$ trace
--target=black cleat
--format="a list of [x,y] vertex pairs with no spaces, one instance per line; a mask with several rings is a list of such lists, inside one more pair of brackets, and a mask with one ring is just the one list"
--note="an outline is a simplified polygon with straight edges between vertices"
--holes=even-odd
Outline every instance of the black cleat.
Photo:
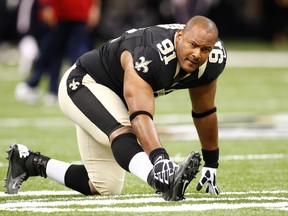
[[17,194],[23,182],[23,181],[27,180],[29,176],[26,169],[25,168],[25,162],[30,154],[30,152],[26,146],[19,144],[14,144],[11,146],[9,151],[7,151],[8,155],[7,159],[9,160],[9,164],[7,174],[5,181],[6,181],[5,185],[6,189],[5,193],[10,194]]
[[38,152],[34,152],[30,151],[27,147],[21,144],[13,144],[7,152],[8,156],[7,158],[9,162],[7,174],[4,187],[6,187],[5,193],[10,194],[17,194],[23,182],[27,180],[30,176],[41,176],[45,178],[47,177],[46,171],[46,167],[48,162],[50,158],[42,155]]
[[170,189],[171,181],[172,183],[174,178],[175,172],[179,166],[168,159],[160,159],[160,160],[156,162],[149,174],[147,181],[150,186],[155,189],[157,193],[163,193],[169,190]]
[[174,177],[173,181],[170,184],[170,188],[166,191],[162,193],[163,197],[166,201],[179,201],[185,199],[185,198],[184,194],[186,189],[190,183],[196,176],[196,175],[199,171],[200,161],[201,163],[201,157],[199,153],[197,152],[191,152],[186,158],[183,163],[179,165],[179,167],[175,170]]

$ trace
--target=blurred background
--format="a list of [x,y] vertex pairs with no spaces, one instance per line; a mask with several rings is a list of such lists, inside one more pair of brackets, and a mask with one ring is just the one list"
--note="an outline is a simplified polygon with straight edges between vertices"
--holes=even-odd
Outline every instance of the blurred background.
[[[162,23],[170,23],[174,22],[181,23],[185,23],[191,16],[199,14],[207,16],[216,22],[220,31],[220,37],[224,39],[251,39],[265,41],[277,44],[288,44],[288,0],[137,0],[133,1],[127,0],[103,0],[101,8],[102,12],[100,22],[93,32],[95,41],[104,40],[117,37],[127,29],[147,26]],[[22,30],[19,22],[19,15],[21,16],[19,9],[21,2],[31,2],[36,5],[38,0],[0,0],[0,43],[8,42],[11,43],[17,43],[25,33],[23,29],[25,24],[22,23]],[[32,14],[30,22],[33,24],[37,22],[37,17]],[[27,10],[26,15],[30,7],[25,7],[24,11]]]
[[[268,112],[275,113],[282,112],[286,113],[288,109],[287,97],[288,51],[288,0],[132,0],[84,0],[80,1],[74,0],[0,0],[0,87],[5,97],[0,98],[3,116],[8,116],[3,106],[10,101],[13,107],[15,103],[15,94],[17,99],[17,84],[35,73],[32,66],[39,53],[39,43],[48,33],[47,28],[43,31],[43,21],[45,17],[39,13],[47,7],[47,2],[52,2],[64,5],[62,17],[71,14],[71,5],[86,2],[97,2],[94,13],[94,20],[89,31],[93,47],[98,47],[106,40],[117,37],[127,30],[134,28],[138,28],[152,25],[170,23],[186,23],[189,18],[195,15],[204,15],[214,20],[219,29],[219,36],[224,42],[228,51],[227,72],[222,75],[220,80],[219,91],[220,108],[225,112],[246,112],[263,113]],[[62,72],[72,63],[64,62]],[[36,86],[43,90],[48,84],[43,84]],[[28,93],[20,89],[23,94],[30,97]],[[76,47],[77,42],[72,45],[72,51]],[[48,23],[51,29],[51,19]],[[37,93],[30,89],[33,95]],[[261,92],[266,96],[260,97]],[[79,5],[76,11],[81,10]],[[36,97],[40,98],[38,91]],[[32,105],[31,101],[25,101]],[[44,104],[50,106],[52,103]],[[179,100],[183,99],[178,95]],[[174,109],[173,112],[180,109]]]
[[[98,47],[106,40],[117,37],[127,30],[134,28],[138,28],[152,25],[170,23],[186,23],[193,15],[204,15],[214,20],[219,29],[219,36],[224,42],[228,51],[228,60],[225,72],[221,76],[218,93],[219,110],[223,113],[233,113],[233,123],[247,120],[249,126],[252,121],[257,121],[256,127],[265,129],[268,123],[273,128],[282,128],[277,132],[276,137],[288,136],[287,129],[283,132],[283,127],[278,127],[279,123],[287,125],[288,119],[287,115],[288,105],[287,94],[288,72],[288,0],[132,0],[49,0],[0,0],[0,87],[2,94],[0,98],[1,105],[0,118],[15,117],[22,116],[20,112],[14,110],[24,109],[25,115],[31,110],[38,115],[43,116],[43,109],[45,115],[55,116],[55,109],[49,110],[38,106],[34,109],[29,106],[25,106],[15,99],[15,91],[17,96],[17,83],[21,82],[32,73],[32,65],[37,55],[37,48],[43,29],[38,27],[43,25],[39,12],[41,8],[45,8],[45,2],[53,1],[60,3],[66,2],[63,13],[65,15],[69,14],[67,2],[88,2],[97,1],[99,9],[99,20],[94,22],[94,27],[89,30],[93,47]],[[159,103],[165,104],[159,108],[159,112],[163,114],[176,113],[190,113],[190,107],[183,103],[188,99],[180,93],[176,93],[170,101],[173,104],[167,104],[169,100],[159,98]],[[265,119],[256,117],[243,118],[242,113],[246,115],[264,115]],[[39,87],[42,91],[47,88],[47,81]],[[285,115],[275,118],[269,116],[281,113]],[[36,40],[22,40],[28,36],[32,36]],[[227,122],[225,118],[220,115],[220,123]],[[62,71],[70,65],[66,62]],[[185,122],[191,120],[184,115]],[[241,117],[234,117],[236,112]],[[179,115],[175,121],[179,121]]]
[[[259,44],[261,49],[288,51],[288,0],[136,0],[132,1],[128,0],[98,0],[100,3],[99,21],[89,31],[93,47],[98,47],[106,40],[117,37],[127,30],[132,28],[136,28],[159,24],[170,23],[186,23],[189,18],[195,15],[203,15],[208,17],[215,21],[219,29],[219,37],[225,42],[227,50],[244,49],[252,50],[259,49]],[[43,17],[39,15],[44,3],[52,0],[0,0],[0,65],[18,65],[18,69],[22,74],[22,79],[31,74],[33,63],[39,53],[39,41],[44,38],[48,31],[43,31]],[[69,14],[70,9],[67,5],[67,10],[61,13]],[[65,2],[65,0],[60,0],[57,2]],[[97,0],[86,0],[91,2]]]

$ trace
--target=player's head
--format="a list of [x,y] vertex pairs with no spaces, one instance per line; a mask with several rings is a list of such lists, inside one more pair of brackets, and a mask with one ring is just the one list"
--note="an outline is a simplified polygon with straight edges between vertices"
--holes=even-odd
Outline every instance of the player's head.
[[218,30],[216,24],[211,20],[203,16],[195,16],[188,21],[184,29],[178,31],[176,38],[176,49],[177,57],[181,67],[187,72],[193,72],[198,68],[208,59],[209,55],[215,44],[218,38]]

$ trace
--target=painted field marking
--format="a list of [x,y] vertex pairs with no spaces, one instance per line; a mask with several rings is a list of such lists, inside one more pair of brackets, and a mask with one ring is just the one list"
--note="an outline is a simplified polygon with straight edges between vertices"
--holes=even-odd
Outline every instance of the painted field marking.
[[[70,190],[61,190],[57,191],[47,190],[42,190],[40,191],[20,191],[17,195],[13,195],[7,194],[3,192],[1,193],[0,191],[0,197],[22,196],[33,196],[31,197],[38,196],[59,196],[64,195],[62,196],[77,195],[81,195],[78,192]],[[111,197],[115,199],[126,198],[132,198],[147,197],[151,198],[152,197],[160,197],[156,194],[122,194],[115,196],[97,196],[93,197],[87,196],[83,196],[83,198],[88,199],[88,198],[95,199],[111,199]],[[268,194],[287,194],[288,196],[288,190],[262,190],[264,191],[260,191],[234,192],[221,192],[221,195],[242,195],[261,194],[261,195]],[[207,199],[211,199],[214,197],[207,197]],[[187,195],[192,195],[192,193],[187,193]],[[215,198],[213,199],[219,200],[219,197]]]
[[[87,197],[83,196],[70,197],[66,198],[60,195],[77,195],[78,193],[71,191],[32,191],[20,192],[18,196],[22,198],[16,202],[14,200],[8,201],[6,199],[5,203],[0,203],[0,210],[7,211],[18,211],[41,212],[70,212],[74,211],[83,212],[133,212],[137,213],[150,212],[168,212],[191,211],[204,211],[211,210],[232,209],[255,208],[263,208],[269,210],[275,210],[288,211],[288,190],[278,190],[276,191],[259,191],[237,192],[226,192],[221,194],[228,195],[248,195],[248,197],[215,197],[193,198],[188,198],[181,202],[173,203],[176,205],[165,205],[166,202],[160,197],[154,194],[127,194],[116,196]],[[58,195],[61,196],[53,201],[49,197],[43,198],[44,195]],[[32,199],[23,199],[25,196],[31,196]],[[3,193],[0,196],[12,196]],[[254,194],[262,195],[264,196],[249,196]],[[241,203],[231,203],[231,201],[237,201]],[[278,197],[274,195],[281,195],[284,194],[284,196]],[[214,202],[212,203],[200,203],[198,202]],[[126,206],[124,207],[118,206],[122,204]],[[126,207],[128,203],[132,207]],[[154,204],[158,202],[158,206]],[[134,206],[138,204],[142,206]],[[228,201],[227,204],[223,202]],[[269,196],[270,194],[274,196]]]
[[0,210],[9,211],[23,211],[47,213],[58,212],[125,212],[130,213],[132,212],[137,213],[160,212],[172,212],[195,211],[219,210],[235,209],[252,208],[263,208],[273,210],[277,210],[288,211],[288,202],[280,202],[278,203],[245,203],[233,204],[223,203],[203,204],[181,205],[181,207],[177,206],[157,206],[123,207],[113,207],[77,208],[78,209],[72,208],[58,208],[52,207],[54,208],[39,207],[41,208],[27,207],[19,208],[19,209],[12,207],[13,208],[4,209],[0,207]]

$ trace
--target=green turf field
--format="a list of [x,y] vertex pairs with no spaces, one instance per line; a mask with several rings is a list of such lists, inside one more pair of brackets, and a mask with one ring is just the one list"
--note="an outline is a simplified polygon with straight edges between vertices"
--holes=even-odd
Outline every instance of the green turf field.
[[[149,187],[143,182],[130,174],[127,174],[124,190],[121,196],[87,197],[75,193],[56,183],[51,180],[38,177],[31,178],[23,184],[18,196],[4,195],[5,187],[0,194],[0,215],[40,215],[68,215],[186,215],[205,215],[210,214],[214,216],[233,215],[288,215],[288,136],[287,131],[288,117],[288,68],[283,67],[275,68],[258,68],[236,68],[228,67],[219,79],[217,101],[219,120],[220,144],[221,154],[217,180],[222,193],[218,196],[210,196],[195,190],[199,174],[196,180],[192,181],[187,190],[186,200],[179,202],[165,202]],[[21,79],[16,66],[0,65],[0,179],[5,178],[7,168],[6,151],[10,145],[16,142],[25,144],[34,151],[38,151],[53,158],[69,162],[79,162],[80,158],[77,147],[73,124],[65,118],[57,107],[46,107],[41,104],[34,106],[26,105],[16,101],[13,94],[15,86]],[[157,115],[155,119],[163,144],[167,149],[173,159],[179,162],[192,150],[201,150],[195,132],[189,134],[190,112],[191,108],[186,91],[179,91],[165,97],[157,99]],[[45,81],[41,89],[45,89]]]

